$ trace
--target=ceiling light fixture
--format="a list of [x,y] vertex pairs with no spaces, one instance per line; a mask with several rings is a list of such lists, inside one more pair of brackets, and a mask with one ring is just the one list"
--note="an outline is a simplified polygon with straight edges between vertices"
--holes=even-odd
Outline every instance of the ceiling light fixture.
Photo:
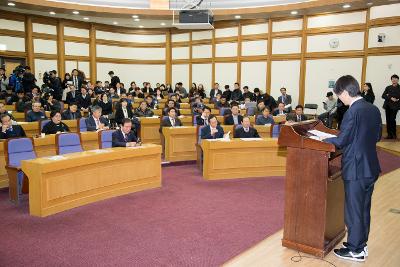
[[12,2],[8,2],[8,6],[15,6],[16,4]]
[[368,2],[367,5],[369,6],[373,5],[373,2]]
[[139,18],[139,16],[137,15],[132,15],[132,18],[137,19],[135,18]]
[[135,18],[134,21],[137,22],[141,20],[139,18]]
[[235,19],[240,19],[242,17],[239,15],[235,15]]
[[351,7],[351,5],[350,4],[347,4],[343,5],[343,9],[344,7],[346,9]]
[[80,14],[79,13],[79,11],[73,11],[72,13],[76,15]]
[[165,26],[166,24],[167,23],[163,22],[159,24],[162,26]]
[[51,15],[55,15],[57,14],[53,11],[50,11],[49,14]]
[[291,11],[292,16],[293,15],[297,15],[298,13],[298,11]]
[[143,25],[139,25],[139,28],[144,28],[144,26]]
[[85,17],[82,19],[86,20],[89,20],[89,17]]
[[114,25],[118,25],[118,22],[116,21],[113,22]]

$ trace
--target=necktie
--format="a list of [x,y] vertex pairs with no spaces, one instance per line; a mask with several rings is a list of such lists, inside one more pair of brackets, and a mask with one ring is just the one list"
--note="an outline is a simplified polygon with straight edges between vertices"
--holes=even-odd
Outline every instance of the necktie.
[[299,114],[297,119],[299,123],[301,120],[301,116],[300,117]]
[[78,88],[78,80],[76,76],[74,76],[74,84],[75,88]]
[[75,119],[75,113],[72,113],[72,119]]
[[175,120],[173,119],[171,119],[171,124],[173,128],[175,125]]
[[128,142],[128,138],[127,134],[124,133],[124,138],[125,142]]
[[98,129],[100,124],[99,119],[95,119],[96,123],[96,128]]

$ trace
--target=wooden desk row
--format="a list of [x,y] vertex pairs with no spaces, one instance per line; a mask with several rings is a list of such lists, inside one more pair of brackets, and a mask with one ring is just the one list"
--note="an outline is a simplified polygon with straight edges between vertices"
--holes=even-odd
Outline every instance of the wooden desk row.
[[[34,137],[33,142],[37,157],[44,157],[57,155],[56,154],[55,135],[46,135],[44,138],[40,137]],[[80,132],[82,142],[82,146],[85,151],[91,150],[99,148],[98,136],[98,132]],[[5,160],[4,149],[5,142],[0,142],[0,188],[8,187],[8,178],[7,173],[5,169],[5,164],[6,164]]]
[[[147,189],[161,187],[161,146],[148,144],[141,147],[127,148],[112,148],[99,151],[89,151],[78,153],[66,154],[59,158],[39,158],[32,160],[22,161],[22,169],[29,179],[29,203],[31,215],[43,217],[90,203],[113,197]],[[140,166],[141,171],[130,171],[136,166]]]

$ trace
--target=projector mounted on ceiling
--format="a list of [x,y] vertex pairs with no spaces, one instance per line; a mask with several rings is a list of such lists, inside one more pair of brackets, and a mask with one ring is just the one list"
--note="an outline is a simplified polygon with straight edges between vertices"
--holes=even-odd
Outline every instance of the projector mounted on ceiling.
[[213,14],[211,10],[210,5],[207,0],[170,0],[170,8],[173,13],[173,21],[172,25],[179,29],[188,29],[192,30],[199,29],[213,29]]

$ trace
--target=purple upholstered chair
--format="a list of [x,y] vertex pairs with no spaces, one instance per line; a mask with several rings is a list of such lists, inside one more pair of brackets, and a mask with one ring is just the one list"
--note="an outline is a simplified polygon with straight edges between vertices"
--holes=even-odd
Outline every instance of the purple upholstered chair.
[[227,115],[227,111],[230,111],[230,108],[226,107],[222,107],[218,110],[220,111],[220,115],[223,116]]
[[63,133],[56,135],[56,144],[57,154],[60,155],[71,153],[80,152],[84,151],[83,150],[81,144],[80,135],[77,133]]
[[100,149],[107,148],[111,148],[112,146],[112,135],[115,130],[104,130],[99,132],[99,147]]
[[10,200],[18,205],[21,192],[28,193],[29,190],[27,179],[24,179],[25,176],[20,167],[22,160],[28,160],[36,158],[36,154],[34,150],[33,143],[31,138],[18,138],[7,140],[5,145],[6,153],[6,168],[9,179],[9,190]]
[[197,117],[202,116],[200,115],[197,115],[193,116],[193,125],[196,126],[197,126]]
[[85,122],[86,118],[80,118],[79,121],[79,132],[85,132],[87,131],[86,120]]
[[40,132],[41,132],[46,124],[50,122],[50,120],[46,119],[47,120],[43,120],[39,121],[40,127]]
[[272,135],[271,133],[272,138],[278,138],[280,133],[280,124],[275,124],[271,126],[272,128]]

